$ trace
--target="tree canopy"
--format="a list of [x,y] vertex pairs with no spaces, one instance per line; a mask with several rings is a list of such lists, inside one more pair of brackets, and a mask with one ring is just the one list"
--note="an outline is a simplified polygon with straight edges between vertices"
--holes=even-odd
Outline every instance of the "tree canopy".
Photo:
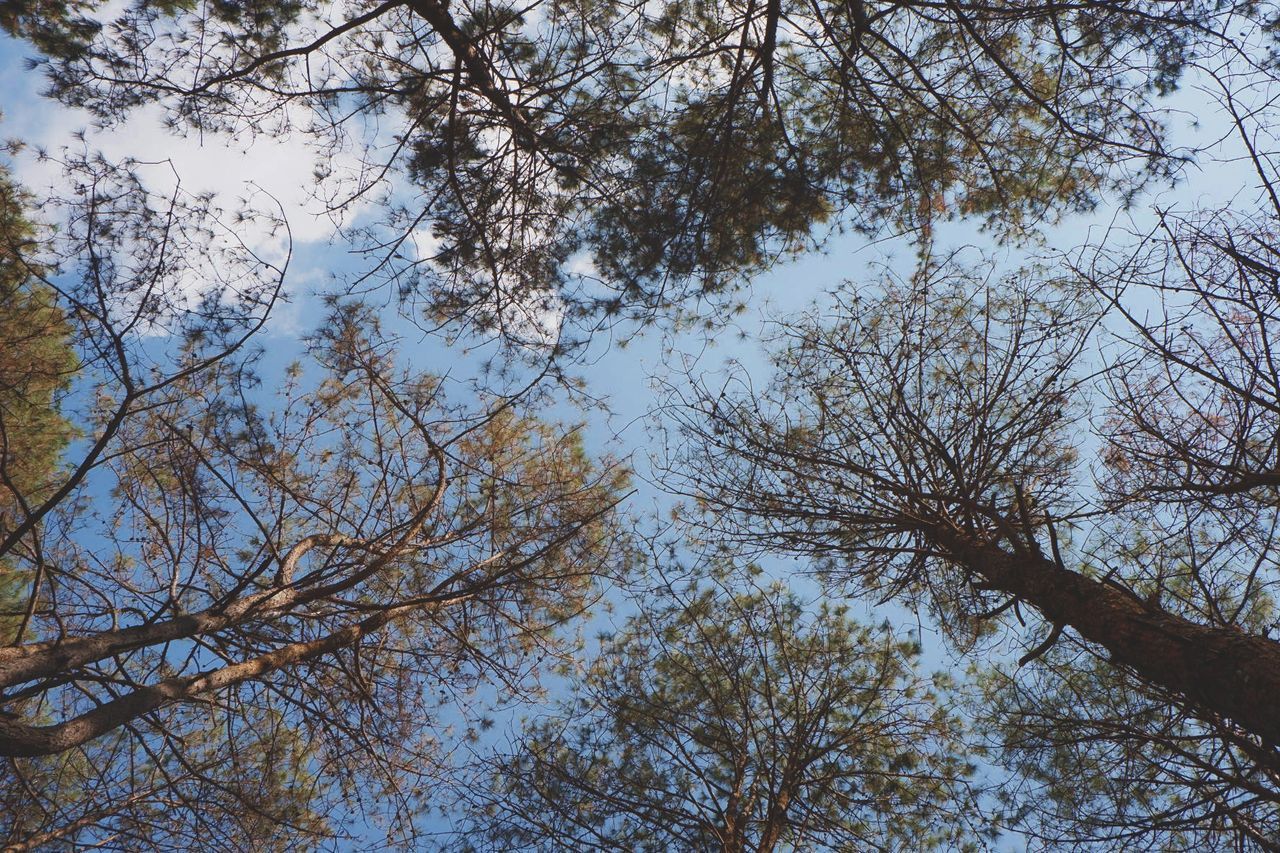
[[[978,849],[1015,839],[1049,849],[1280,850],[1280,645],[1278,623],[1280,194],[1274,157],[1277,5],[1249,0],[849,0],[226,2],[5,2],[0,27],[34,51],[50,99],[87,112],[105,133],[145,114],[218,145],[268,134],[315,153],[315,192],[359,265],[333,264],[333,284],[299,286],[286,208],[189,191],[169,164],[95,155],[89,134],[36,160],[62,175],[35,195],[0,173],[0,835],[6,848],[276,849],[430,845],[443,819],[460,829],[444,843],[459,849]],[[739,289],[785,257],[829,245],[840,232],[895,237],[919,266],[845,283],[806,313],[777,320],[770,380],[738,361],[721,377],[673,376],[693,355],[664,349],[668,397],[652,407],[668,452],[648,493],[671,514],[629,509],[628,449],[590,437],[618,384],[595,390],[571,375],[615,322],[724,323],[747,304]],[[1197,155],[1173,129],[1173,95],[1187,79],[1216,98],[1218,145],[1234,144],[1259,194],[1218,208],[1155,210],[1150,231],[1106,237],[1072,254],[1022,254],[1042,227],[1107,203],[1117,211],[1178,180]],[[939,225],[966,217],[1017,264],[944,250]],[[971,666],[965,678],[923,675],[921,637],[935,627]],[[914,637],[852,621],[847,598],[919,619]],[[280,307],[308,299],[309,322],[285,347]],[[498,338],[489,374],[462,364],[466,344]],[[817,577],[823,597],[802,601],[779,556]],[[588,662],[582,632],[593,614],[608,631]],[[527,718],[502,751],[493,718]]]
[[653,317],[710,296],[789,251],[810,245],[831,225],[928,232],[934,220],[955,215],[982,217],[997,232],[1013,235],[1059,213],[1089,209],[1105,192],[1135,193],[1149,178],[1173,175],[1180,153],[1169,150],[1156,97],[1173,89],[1188,65],[1244,55],[1275,12],[1256,2],[1144,0],[1070,3],[721,1],[690,4],[565,0],[519,4],[463,2],[189,4],[140,0],[119,10],[95,2],[16,4],[3,21],[43,50],[53,94],[113,122],[141,103],[160,102],[176,130],[225,129],[306,136],[333,156],[318,176],[320,193],[335,210],[372,197],[384,202],[381,222],[366,233],[365,247],[404,294],[420,297],[433,321],[461,318],[523,341],[547,334],[536,319],[548,310],[594,323],[619,312]]
[[[479,411],[449,400],[443,379],[397,368],[394,344],[366,308],[335,301],[321,329],[307,341],[309,365],[291,367],[270,394],[262,389],[261,352],[249,341],[277,300],[285,263],[268,261],[226,234],[207,198],[152,195],[133,171],[92,158],[66,163],[84,193],[64,200],[63,226],[28,273],[64,307],[78,356],[74,402],[59,413],[85,432],[43,488],[7,518],[0,554],[15,578],[26,618],[0,649],[0,682],[5,688],[0,737],[9,838],[81,843],[116,839],[129,846],[254,845],[275,839],[286,847],[350,833],[330,820],[336,802],[385,816],[390,837],[412,838],[419,801],[410,791],[438,768],[444,727],[423,724],[449,708],[467,718],[469,695],[488,682],[519,693],[541,662],[567,653],[573,637],[559,626],[596,598],[599,579],[626,571],[626,537],[611,520],[627,479],[620,465],[587,458],[574,427],[538,418],[534,398],[495,399]],[[194,274],[206,285],[197,298],[184,289]]]
[[[35,230],[27,219],[21,193],[5,173],[0,173],[0,284],[0,536],[5,536],[34,502],[42,500],[55,476],[62,450],[72,433],[70,424],[60,414],[57,397],[69,382],[76,362],[69,341],[70,330],[54,298],[28,271]],[[22,577],[9,563],[0,560],[0,630],[7,638],[30,618],[20,592]]]
[[1270,343],[1275,334],[1274,207],[1247,218],[1223,214],[1165,221],[1141,253],[1060,273],[1031,269],[996,278],[949,262],[926,267],[915,278],[841,296],[835,312],[784,322],[775,383],[757,394],[698,387],[687,397],[669,483],[700,501],[718,538],[749,548],[781,549],[817,560],[832,585],[925,605],[962,650],[977,650],[998,626],[1018,628],[1024,608],[1039,615],[1018,665],[1031,675],[991,674],[988,719],[1001,730],[1011,760],[1051,793],[1048,831],[1056,841],[1145,838],[1197,850],[1233,836],[1241,846],[1274,849],[1280,824],[1279,731],[1272,709],[1280,690],[1280,643],[1275,638],[1275,388]]
[[465,828],[465,849],[696,851],[974,849],[991,824],[979,826],[978,791],[969,787],[973,769],[963,745],[963,725],[950,707],[947,677],[918,673],[919,645],[888,630],[857,625],[841,606],[809,608],[777,583],[763,587],[720,572],[716,581],[676,592],[629,620],[590,665],[571,698],[527,727],[515,753],[494,760],[490,788],[472,793],[473,822]]

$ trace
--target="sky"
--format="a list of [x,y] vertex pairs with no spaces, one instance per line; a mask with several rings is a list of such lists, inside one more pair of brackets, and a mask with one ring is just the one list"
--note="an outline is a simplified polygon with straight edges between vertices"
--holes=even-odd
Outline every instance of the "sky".
[[[299,336],[318,321],[320,310],[312,296],[360,267],[361,259],[348,251],[333,221],[310,192],[318,158],[296,135],[282,139],[178,136],[164,127],[156,108],[141,109],[111,129],[94,129],[87,116],[41,98],[42,77],[24,67],[25,45],[0,39],[0,138],[21,140],[30,147],[12,162],[17,179],[35,194],[58,181],[57,168],[30,155],[39,148],[55,153],[65,146],[100,149],[109,157],[173,164],[149,169],[158,190],[179,176],[185,189],[278,203],[287,216],[295,243],[289,286],[293,299],[267,326],[264,339],[278,361],[288,358]],[[876,241],[849,234],[831,239],[824,249],[779,266],[751,283],[751,310],[732,325],[709,334],[698,330],[647,332],[620,349],[605,334],[592,345],[579,370],[609,409],[587,413],[588,447],[596,452],[631,453],[639,478],[633,511],[665,516],[673,502],[653,480],[647,455],[657,449],[652,431],[655,382],[716,373],[731,359],[761,384],[768,379],[768,360],[758,341],[767,324],[823,301],[825,292],[843,283],[878,278],[883,266],[905,275],[917,260],[913,247],[902,238]],[[1073,216],[1044,232],[1044,243],[1025,247],[997,247],[971,223],[949,223],[939,228],[935,241],[940,253],[963,246],[993,256],[1006,267],[1097,241],[1102,234],[1121,242],[1123,231],[1149,228],[1155,208],[1209,206],[1257,191],[1245,162],[1207,162],[1187,168],[1179,187],[1158,189],[1129,211],[1108,203],[1089,214]],[[1207,99],[1190,85],[1170,102],[1175,142],[1197,148],[1225,135],[1226,125]],[[404,324],[404,348],[425,366],[464,358]],[[926,623],[924,641],[926,667],[950,668],[956,664]],[[891,618],[903,625],[914,625],[917,616],[898,608],[866,609],[866,618]],[[766,567],[780,576],[794,570],[794,565],[781,560]],[[264,234],[249,234],[248,242],[272,240]]]

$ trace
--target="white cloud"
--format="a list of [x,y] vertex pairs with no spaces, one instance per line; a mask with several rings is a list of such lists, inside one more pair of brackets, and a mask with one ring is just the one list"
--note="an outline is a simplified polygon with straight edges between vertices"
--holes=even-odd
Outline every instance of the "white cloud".
[[[162,109],[155,105],[135,110],[125,121],[110,129],[95,128],[88,113],[66,107],[40,95],[45,83],[41,72],[23,69],[21,46],[10,39],[0,43],[0,72],[7,84],[0,95],[3,135],[56,155],[63,147],[81,147],[76,134],[83,133],[88,149],[102,152],[111,161],[131,158],[144,162],[171,162],[185,189],[193,193],[215,191],[224,206],[233,208],[236,200],[258,188],[281,203],[296,242],[322,241],[333,236],[335,225],[311,191],[319,158],[302,133],[275,138],[266,136],[236,138],[220,134],[177,135],[164,126]],[[23,156],[14,162],[17,180],[36,192],[59,183],[58,165]],[[163,193],[171,188],[161,176],[169,170],[155,169],[153,190]],[[254,234],[244,234],[247,243],[254,244]]]
[[[213,243],[232,246],[238,240],[268,262],[281,263],[287,245],[284,231],[273,230],[267,220],[237,220],[233,213],[245,206],[272,214],[284,212],[295,251],[304,243],[321,244],[335,236],[336,223],[312,193],[319,158],[304,134],[236,138],[222,134],[178,135],[165,127],[162,107],[141,107],[111,129],[96,128],[88,112],[71,109],[40,95],[46,84],[41,72],[24,68],[24,44],[0,38],[0,78],[7,84],[0,88],[0,138],[21,141],[28,150],[11,161],[14,177],[38,199],[67,192],[61,166],[56,161],[63,150],[99,152],[112,163],[130,159],[143,164],[139,175],[149,190],[162,196],[171,193],[179,180],[186,194],[215,193],[217,205],[227,212],[223,224],[233,233],[214,234]],[[174,271],[176,290],[170,293],[182,304],[192,304],[219,276],[197,260]],[[278,304],[270,330],[286,335],[299,329],[297,304]],[[315,270],[292,272],[286,285],[287,291],[297,295],[324,277]],[[337,170],[359,172],[357,152],[329,165]],[[127,297],[116,308],[127,314],[134,307]],[[357,214],[364,201],[343,212],[348,218]],[[164,334],[164,325],[144,330],[148,334]],[[34,152],[47,151],[53,159],[39,159]]]
[[415,250],[417,261],[428,262],[442,249],[443,241],[436,236],[430,227],[419,227],[411,232],[410,237]]

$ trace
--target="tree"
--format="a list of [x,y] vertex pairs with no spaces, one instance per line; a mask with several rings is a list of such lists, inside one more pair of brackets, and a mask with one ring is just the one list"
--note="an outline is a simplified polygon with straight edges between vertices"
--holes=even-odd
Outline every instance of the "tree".
[[[646,317],[722,293],[738,277],[814,240],[816,229],[840,223],[875,232],[887,226],[925,232],[937,217],[980,215],[996,230],[1015,234],[1058,212],[1087,209],[1108,189],[1131,197],[1147,178],[1170,176],[1179,161],[1165,147],[1155,97],[1172,90],[1189,62],[1262,55],[1236,36],[1263,32],[1272,12],[1265,4],[1217,0],[1038,3],[729,1],[694,4],[569,0],[521,5],[398,0],[376,4],[288,2],[199,6],[138,0],[107,25],[95,20],[96,2],[20,4],[0,21],[44,50],[54,94],[111,122],[138,104],[160,100],[175,127],[304,134],[337,157],[322,173],[320,191],[336,211],[355,199],[382,198],[389,213],[365,244],[404,295],[421,297],[432,321],[462,318],[521,341],[546,337],[543,313],[595,322],[623,311]],[[349,168],[353,147],[363,165]],[[579,274],[586,256],[595,272]]]
[[[1280,695],[1280,644],[1271,635],[1275,618],[1276,383],[1270,342],[1275,335],[1274,232],[1278,208],[1251,217],[1165,218],[1160,233],[1120,267],[1081,269],[1060,278],[1032,269],[994,280],[951,263],[927,266],[912,280],[838,296],[835,310],[783,324],[777,379],[758,395],[697,386],[679,420],[688,443],[676,457],[670,482],[702,502],[719,540],[817,558],[831,582],[923,604],[965,649],[1028,608],[1041,617],[1020,667],[1050,655],[1032,677],[993,679],[991,719],[1004,730],[1012,760],[1066,799],[1044,830],[1058,839],[1146,837],[1179,846],[1218,846],[1228,834],[1246,849],[1274,849],[1280,838],[1280,725],[1273,710]],[[1098,429],[1091,443],[1078,427],[1089,416]],[[1162,306],[1156,321],[1135,306]]]
[[444,726],[431,723],[448,709],[465,721],[485,684],[509,698],[531,687],[540,663],[564,655],[574,640],[562,625],[594,600],[600,579],[625,568],[625,538],[610,519],[627,481],[618,464],[587,459],[574,427],[539,419],[536,395],[491,399],[479,410],[448,401],[446,381],[397,366],[394,340],[360,304],[334,299],[324,326],[306,342],[308,360],[263,389],[270,363],[252,341],[281,292],[288,261],[253,252],[225,228],[209,197],[152,196],[132,169],[81,156],[68,159],[69,178],[83,193],[41,211],[61,223],[26,267],[72,326],[79,367],[63,413],[85,433],[49,485],[5,526],[0,555],[25,582],[20,596],[30,617],[0,649],[0,744],[6,793],[0,825],[13,842],[116,843],[149,847],[304,845],[346,832],[342,815],[362,809],[387,819],[388,836],[412,839],[424,791],[448,748]]
[[1188,707],[1185,698],[1160,691],[1101,659],[1067,635],[1041,657],[1035,667],[996,666],[984,673],[984,693],[974,704],[975,726],[1013,775],[1004,793],[1023,805],[1019,831],[1048,849],[1092,849],[1127,846],[1166,850],[1276,850],[1280,820],[1280,792],[1277,788],[1274,757],[1230,722]]
[[[539,661],[566,649],[558,626],[591,602],[597,578],[626,560],[610,510],[625,486],[615,466],[588,462],[571,428],[544,422],[528,397],[458,404],[445,378],[407,373],[370,311],[338,298],[300,366],[263,390],[273,365],[252,343],[281,293],[286,259],[255,253],[225,230],[210,198],[153,199],[133,176],[86,157],[70,165],[84,192],[40,257],[23,250],[21,311],[48,316],[52,348],[67,322],[76,352],[73,390],[58,387],[71,362],[25,390],[29,411],[84,434],[63,470],[59,430],[30,458],[44,483],[8,487],[18,506],[0,527],[0,555],[21,615],[0,658],[8,826],[16,839],[182,845],[193,838],[256,846],[338,833],[335,802],[381,800],[395,836],[407,839],[442,747],[419,723],[439,708],[428,689],[522,691]],[[891,2],[553,3],[524,7],[400,0],[379,4],[136,2],[103,26],[104,3],[7,3],[0,24],[44,50],[54,94],[109,121],[143,103],[161,102],[174,129],[290,132],[297,121],[332,158],[319,179],[334,212],[376,196],[387,215],[364,234],[375,268],[436,320],[548,345],[562,318],[592,325],[618,313],[649,317],[722,296],[745,274],[820,239],[819,227],[928,231],[937,217],[975,213],[1009,234],[1176,170],[1154,107],[1189,65],[1229,56],[1267,75],[1272,57],[1242,47],[1271,37],[1271,5],[1220,0],[1050,3]],[[1280,648],[1271,638],[1270,517],[1276,474],[1271,363],[1274,219],[1177,227],[1125,272],[1172,296],[1164,321],[1148,324],[1106,277],[1084,291],[1015,278],[988,294],[938,284],[937,269],[836,321],[803,325],[770,401],[706,397],[686,426],[700,444],[683,473],[707,506],[741,522],[741,540],[816,556],[832,575],[923,600],[966,642],[1029,606],[1046,619],[1024,661],[1048,660],[1089,693],[1134,689],[1127,728],[1103,700],[1076,714],[1051,682],[1017,696],[993,686],[993,706],[1007,709],[1010,756],[1031,770],[1065,742],[1082,772],[1119,754],[1131,783],[1073,801],[1090,808],[1091,832],[1136,826],[1174,840],[1236,833],[1244,844],[1271,845]],[[1082,487],[1071,418],[1086,407],[1084,353],[1106,312],[1130,322],[1124,357],[1104,363],[1108,420],[1098,483]],[[1149,797],[1117,821],[1103,812],[1152,781],[1176,793]],[[1058,656],[1075,647],[1106,661],[1066,668]],[[1039,706],[1060,716],[1051,739],[1031,724]],[[354,146],[356,179],[334,180]]]
[[777,582],[762,587],[758,569],[744,587],[727,573],[655,600],[609,638],[568,699],[549,715],[528,725],[514,752],[491,761],[488,782],[472,789],[471,822],[464,829],[465,849],[727,851],[977,848],[977,792],[968,779],[974,769],[962,745],[963,726],[952,712],[946,676],[923,677],[917,670],[918,643],[895,636],[886,625],[874,630],[854,623],[841,606],[809,608]]
[[[59,414],[56,397],[66,386],[76,363],[68,339],[70,329],[48,290],[33,282],[23,258],[32,248],[34,232],[24,213],[21,195],[6,173],[0,172],[0,283],[0,536],[6,536],[15,520],[28,510],[32,502],[42,500],[55,474],[61,451],[72,434],[69,423]],[[0,565],[0,637],[7,637],[31,616],[19,608],[22,602],[16,590],[22,579],[5,563]]]

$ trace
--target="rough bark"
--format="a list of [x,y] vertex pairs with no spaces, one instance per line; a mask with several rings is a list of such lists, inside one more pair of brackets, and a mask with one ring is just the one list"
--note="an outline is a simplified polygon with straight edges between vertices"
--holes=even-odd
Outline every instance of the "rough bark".
[[1143,600],[1127,590],[1062,567],[1049,558],[1033,553],[1015,554],[991,544],[977,543],[939,532],[938,538],[958,561],[986,581],[989,588],[1014,596],[1039,610],[1053,625],[1071,627],[1082,637],[1106,649],[1113,661],[1127,667],[1154,685],[1184,695],[1203,708],[1227,718],[1272,746],[1280,744],[1280,642],[1233,628],[1198,624]]

